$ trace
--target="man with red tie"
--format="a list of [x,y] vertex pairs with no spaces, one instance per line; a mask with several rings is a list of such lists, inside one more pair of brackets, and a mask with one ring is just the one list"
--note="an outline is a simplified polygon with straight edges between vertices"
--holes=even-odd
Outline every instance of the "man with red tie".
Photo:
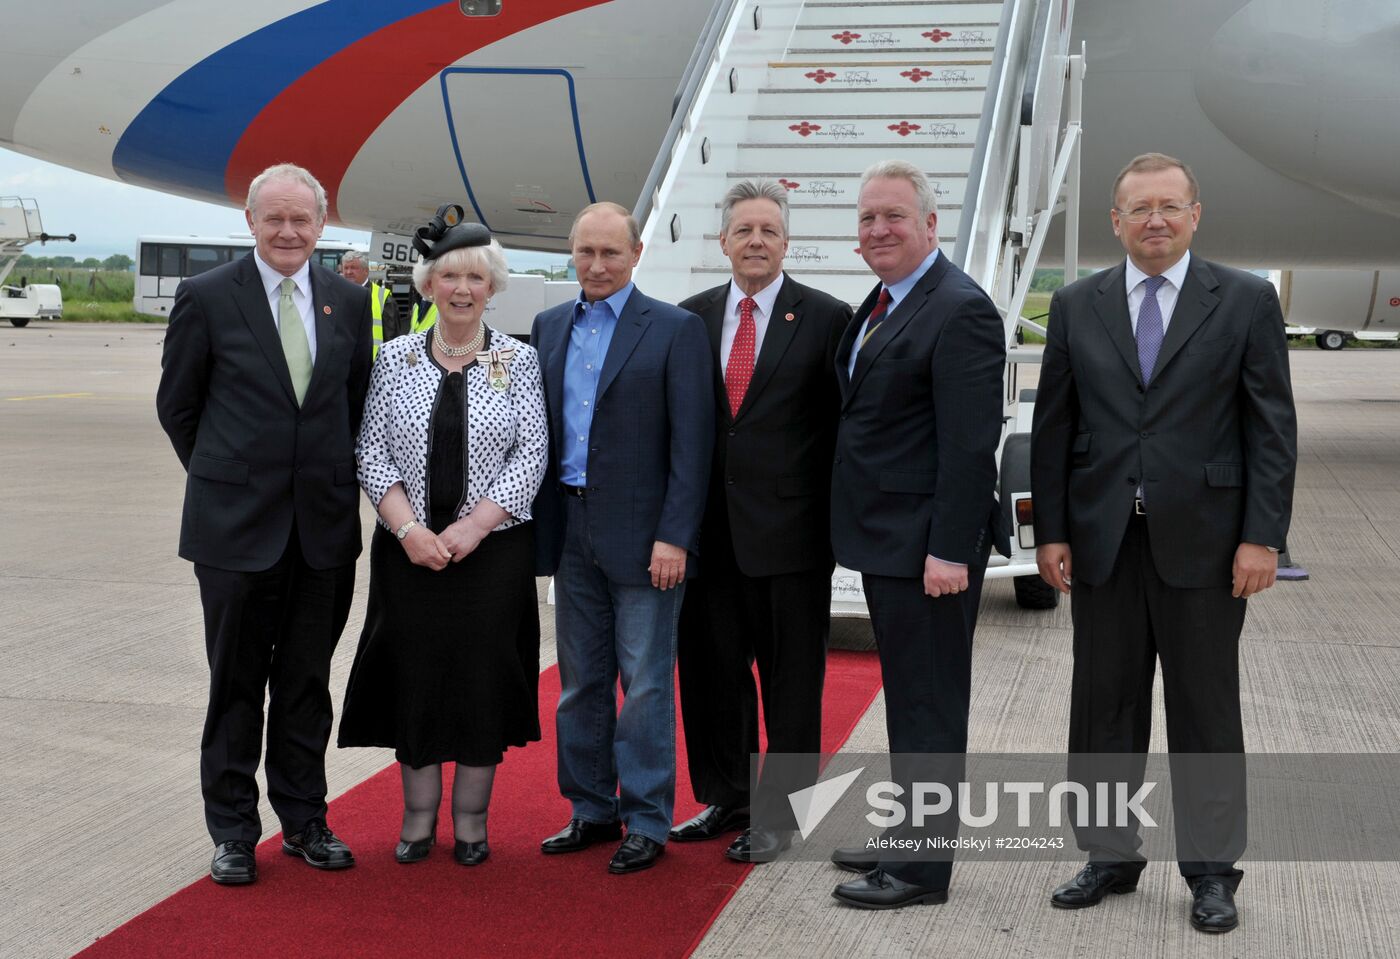
[[695,797],[707,806],[698,816],[670,830],[673,841],[709,840],[741,828],[725,855],[742,863],[769,859],[789,843],[789,832],[749,828],[750,756],[758,752],[757,696],[750,662],[758,664],[769,752],[809,756],[814,779],[820,750],[821,701],[829,623],[830,581],[833,564],[829,540],[830,473],[838,402],[834,352],[852,312],[848,305],[788,278],[781,270],[789,235],[787,192],[775,182],[744,180],[729,190],[722,202],[720,244],[733,266],[732,280],[679,304],[705,320],[715,364],[715,450],[701,540],[705,576],[690,583],[681,612],[678,656],[688,760]]

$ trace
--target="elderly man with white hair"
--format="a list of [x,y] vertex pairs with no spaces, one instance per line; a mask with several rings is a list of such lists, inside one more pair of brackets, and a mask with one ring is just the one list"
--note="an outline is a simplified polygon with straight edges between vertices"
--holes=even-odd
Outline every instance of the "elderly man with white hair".
[[310,261],[326,219],[326,193],[309,170],[282,163],[260,173],[249,185],[246,214],[256,247],[244,258],[183,281],[177,289],[164,346],[156,412],[188,474],[179,553],[194,563],[204,614],[211,691],[201,744],[201,776],[206,822],[216,847],[210,875],[218,884],[247,884],[258,877],[254,849],[262,834],[256,773],[261,758],[266,697],[266,777],[270,802],[284,832],[283,850],[322,870],[350,867],[355,858],[326,825],[325,751],[331,730],[330,662],[349,611],[361,539],[354,451],[371,364],[370,311],[368,292]]

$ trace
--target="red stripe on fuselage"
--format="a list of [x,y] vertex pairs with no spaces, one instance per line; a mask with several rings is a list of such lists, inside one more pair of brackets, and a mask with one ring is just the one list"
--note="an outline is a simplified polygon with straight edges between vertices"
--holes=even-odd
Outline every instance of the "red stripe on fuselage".
[[427,81],[471,53],[501,39],[585,8],[603,5],[610,0],[535,0],[505,3],[500,15],[488,18],[465,18],[455,0],[373,33],[337,53],[289,86],[250,122],[229,160],[224,178],[228,196],[241,204],[253,177],[268,166],[281,162],[294,162],[312,171],[327,190],[330,219],[338,222],[337,202],[340,185],[355,155],[384,120]]

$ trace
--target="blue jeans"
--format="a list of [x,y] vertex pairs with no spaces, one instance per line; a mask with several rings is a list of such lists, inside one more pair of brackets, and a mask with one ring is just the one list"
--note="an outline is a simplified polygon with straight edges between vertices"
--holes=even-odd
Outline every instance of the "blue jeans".
[[[666,591],[610,581],[595,562],[584,515],[586,502],[568,496],[568,520],[564,548],[556,578],[556,640],[562,690],[556,717],[560,793],[571,802],[573,818],[596,823],[624,821],[628,832],[665,844],[672,821],[675,789],[675,669],[677,625],[685,584]],[[620,676],[624,700],[619,713],[616,703],[616,686]]]

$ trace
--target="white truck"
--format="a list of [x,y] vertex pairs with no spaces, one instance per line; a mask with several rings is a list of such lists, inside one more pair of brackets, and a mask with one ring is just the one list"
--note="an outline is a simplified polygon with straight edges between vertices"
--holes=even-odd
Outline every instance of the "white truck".
[[44,233],[36,201],[30,198],[0,197],[0,319],[8,319],[13,327],[25,327],[32,319],[61,318],[63,310],[61,289],[55,284],[31,284],[24,280],[18,286],[6,284],[25,247],[34,242],[45,243],[52,240],[76,241],[76,235],[56,236]]

